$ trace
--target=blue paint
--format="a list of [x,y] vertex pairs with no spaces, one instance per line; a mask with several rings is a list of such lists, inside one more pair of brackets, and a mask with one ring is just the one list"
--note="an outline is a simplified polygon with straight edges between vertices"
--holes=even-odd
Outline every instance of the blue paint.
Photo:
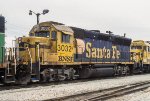
[[[110,50],[111,51],[110,54],[111,58],[101,58],[103,59],[97,58],[87,58],[86,56],[86,52],[87,52],[85,48],[85,52],[82,54],[75,54],[75,59],[74,61],[77,62],[105,62],[103,63],[108,62],[130,62],[130,46],[128,46],[116,44],[117,43],[110,40],[106,41],[107,40],[99,40],[88,38],[86,38],[84,39],[85,45],[89,42],[92,43],[92,47],[90,48],[102,48],[106,47],[105,48]],[[116,46],[118,51],[120,52],[120,54],[119,59],[113,59],[112,57],[113,51],[112,53],[113,49],[112,51],[112,46]],[[77,55],[78,57],[77,59],[76,57]]]

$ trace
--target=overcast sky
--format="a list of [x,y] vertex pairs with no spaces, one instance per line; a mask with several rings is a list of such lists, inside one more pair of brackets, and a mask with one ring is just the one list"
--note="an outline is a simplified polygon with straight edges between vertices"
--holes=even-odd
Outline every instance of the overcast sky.
[[32,26],[36,24],[36,17],[35,15],[29,16],[29,10],[32,10],[36,12],[42,12],[43,9],[49,9],[50,11],[49,13],[45,15],[41,15],[40,20],[40,22],[45,21],[55,21],[63,23],[69,26],[73,26],[91,30],[99,30],[102,32],[109,30],[118,35],[123,35],[125,32],[127,35],[127,37],[131,38],[134,40],[140,39],[145,40],[150,40],[150,0],[0,0],[0,15],[1,13],[5,17],[7,22],[6,25],[6,34],[7,38],[6,42],[7,42],[6,46],[9,46],[11,42],[12,37],[18,37],[23,35],[27,35],[30,30]]

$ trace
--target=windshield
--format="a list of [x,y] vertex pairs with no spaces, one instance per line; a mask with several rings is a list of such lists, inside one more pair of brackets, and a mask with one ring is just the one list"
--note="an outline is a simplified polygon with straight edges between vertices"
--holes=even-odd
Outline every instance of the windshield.
[[131,46],[131,49],[142,49],[142,46]]
[[[49,37],[50,36],[49,32],[36,32],[35,35],[37,37]],[[35,36],[32,34],[30,34],[30,36]]]

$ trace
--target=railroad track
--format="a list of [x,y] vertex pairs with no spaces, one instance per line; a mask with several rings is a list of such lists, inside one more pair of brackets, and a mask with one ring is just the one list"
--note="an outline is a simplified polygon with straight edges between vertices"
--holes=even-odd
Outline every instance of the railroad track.
[[99,95],[86,99],[83,100],[90,101],[104,101],[112,98],[121,96],[125,95],[139,91],[146,89],[149,87],[150,87],[150,81],[146,82],[143,82],[135,84],[130,85],[120,88],[110,91],[106,92],[102,94],[97,94]]
[[[27,85],[22,85],[14,84],[16,83],[11,84],[3,85],[5,84],[0,84],[0,91],[7,90],[15,89],[26,88],[34,88],[40,86],[49,86],[56,85],[65,84],[72,83],[85,82],[97,80],[113,79],[120,78],[122,77],[120,77],[103,77],[99,78],[95,78],[83,79],[72,80],[66,81],[59,81],[53,82],[55,81],[51,82],[40,83],[40,82],[35,83],[31,83]],[[130,75],[128,76],[125,77],[134,76],[136,75],[134,75]]]
[[11,84],[3,85],[5,84],[0,84],[0,91],[7,90],[19,89],[24,88],[34,88],[40,86],[44,86],[42,87],[47,86],[49,86],[58,85],[71,83],[70,84],[72,83],[85,82],[97,80],[99,80],[103,79],[101,80],[106,79],[115,79],[120,77],[112,78],[114,77],[105,77],[103,78],[96,78],[92,79],[94,78],[87,79],[83,79],[73,80],[63,81],[59,81],[53,82],[55,81],[51,82],[47,82],[41,83],[39,82],[35,83],[31,83],[27,85],[21,85],[15,84]]
[[97,91],[84,93],[75,95],[68,96],[57,98],[45,100],[46,101],[81,101],[79,100],[84,101],[105,101],[109,99],[125,95],[139,91],[146,89],[149,87],[150,87],[150,81],[145,81],[147,82],[142,82],[128,85],[120,86],[112,88],[105,89]]

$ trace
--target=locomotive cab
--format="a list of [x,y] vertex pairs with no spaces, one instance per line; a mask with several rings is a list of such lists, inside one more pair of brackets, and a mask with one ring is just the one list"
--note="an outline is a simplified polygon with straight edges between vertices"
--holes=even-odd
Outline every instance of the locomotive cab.
[[[27,61],[31,60],[30,58],[29,60],[30,57],[34,58],[32,60],[33,63],[35,63],[39,60],[38,57],[43,65],[52,64],[58,64],[67,63],[69,64],[73,62],[73,56],[74,52],[73,48],[74,40],[73,32],[70,28],[65,26],[61,24],[53,24],[49,22],[50,23],[42,23],[33,27],[33,28],[30,32],[29,37],[24,37],[18,38],[19,42],[18,40],[20,46],[19,47],[25,48],[29,48],[30,53],[31,56],[29,56],[29,53],[28,51],[25,51],[21,52],[20,50],[20,55],[18,56],[23,57],[28,56],[28,58],[27,60],[26,58],[25,61]],[[23,55],[25,56],[22,56]]]
[[[41,71],[45,69],[46,68],[54,68],[63,65],[69,65],[73,63],[74,62],[73,58],[74,54],[74,50],[73,46],[74,42],[74,38],[72,29],[59,23],[53,22],[44,22],[34,26],[31,30],[29,34],[29,37],[21,37],[17,39],[18,49],[17,53],[18,65],[19,63],[18,68],[22,68],[27,70],[24,71],[31,72],[31,76],[34,75],[35,75],[36,78],[40,79]],[[21,73],[20,74],[17,70],[18,75],[22,74]]]

